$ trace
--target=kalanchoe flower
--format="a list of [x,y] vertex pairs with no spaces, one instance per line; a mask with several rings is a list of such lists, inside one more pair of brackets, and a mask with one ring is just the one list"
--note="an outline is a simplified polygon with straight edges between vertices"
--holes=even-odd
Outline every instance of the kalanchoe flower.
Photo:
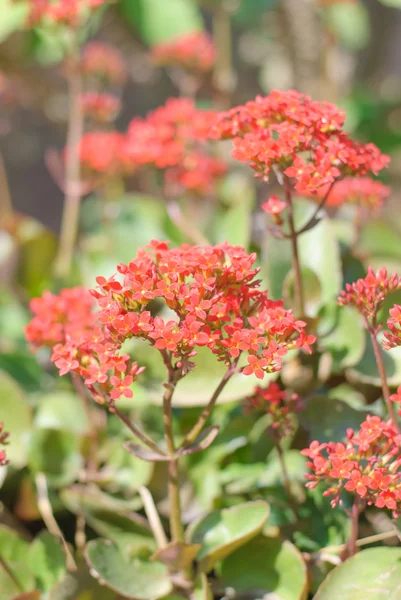
[[[8,439],[9,433],[4,431],[4,424],[0,422],[0,446],[6,446],[8,442]],[[0,466],[4,466],[8,464],[8,460],[6,455],[6,451],[2,448],[0,451]]]
[[122,56],[119,51],[112,46],[99,42],[91,42],[86,45],[83,51],[80,64],[80,71],[85,78],[99,81],[105,85],[116,85],[120,86],[125,83],[127,76],[125,64]]
[[101,179],[106,178],[121,177],[126,174],[130,174],[133,170],[133,165],[125,161],[125,139],[123,135],[114,131],[94,131],[85,134],[81,139],[78,150],[81,163],[81,167],[84,177],[92,177]]
[[401,345],[401,305],[395,305],[389,311],[390,315],[387,324],[389,331],[384,333],[383,346],[386,350],[390,350],[390,349]]
[[278,215],[286,209],[287,203],[279,199],[276,195],[272,195],[268,200],[268,201],[262,204],[262,209],[267,213],[273,215]]
[[114,95],[106,93],[88,92],[81,95],[81,104],[84,117],[102,123],[111,122],[115,120],[121,108],[121,101]]
[[207,72],[212,69],[215,59],[215,50],[211,38],[203,32],[195,32],[183,36],[175,40],[157,45],[152,49],[151,56],[152,60],[157,64],[164,66],[178,66],[192,72]]
[[329,190],[328,198],[325,205],[335,207],[345,204],[354,204],[375,215],[379,214],[385,201],[389,198],[392,189],[378,180],[375,180],[369,177],[347,177],[337,181],[330,191],[328,186],[322,187],[314,197],[322,200]]
[[381,508],[389,508],[395,515],[401,510],[401,452],[400,447],[401,437],[391,421],[383,421],[377,416],[368,416],[356,434],[351,428],[347,432],[347,440],[343,443],[330,442],[321,444],[316,441],[312,442],[309,448],[302,451],[302,454],[310,459],[307,465],[311,472],[306,475],[308,480],[307,487],[314,488],[320,483],[324,483],[328,488],[323,495],[333,496],[331,504],[335,507],[341,500],[341,494],[343,489],[356,495],[368,504]]
[[248,397],[245,401],[245,407],[247,412],[256,410],[265,412],[271,416],[271,425],[279,439],[284,438],[292,432],[294,427],[294,422],[293,415],[302,409],[302,404],[298,395],[289,393],[285,390],[281,389],[280,385],[275,382],[271,382],[267,387],[256,387],[252,396]]
[[400,385],[397,389],[397,392],[391,395],[390,396],[390,400],[398,404],[399,406],[398,414],[401,416],[401,387]]
[[233,139],[233,157],[242,162],[249,164],[256,172],[256,176],[268,179],[272,168],[290,178],[298,192],[305,194],[313,194],[343,176],[359,176],[371,173],[376,174],[388,164],[389,158],[381,153],[374,144],[361,144],[354,141],[343,131],[345,113],[332,104],[313,102],[309,97],[294,91],[281,92],[274,90],[268,97],[258,97],[253,101],[219,114],[215,123],[211,130],[211,137],[218,139]]
[[376,316],[388,295],[401,288],[401,278],[394,274],[388,277],[386,268],[381,268],[375,273],[369,265],[367,277],[358,280],[351,284],[346,284],[346,291],[343,290],[338,298],[339,305],[344,306],[353,306],[363,315],[368,325],[377,332]]

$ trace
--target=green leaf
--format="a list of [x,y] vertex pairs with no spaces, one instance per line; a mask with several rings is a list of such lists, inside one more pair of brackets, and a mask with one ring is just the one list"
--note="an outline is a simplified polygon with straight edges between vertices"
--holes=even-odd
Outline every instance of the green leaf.
[[[270,487],[279,485],[283,485],[282,469],[278,455],[276,453],[271,456],[270,454],[264,473],[259,478],[257,484],[258,487]],[[292,482],[296,481],[304,483],[305,480],[304,475],[306,471],[305,459],[298,450],[287,450],[283,455],[289,477]]]
[[172,585],[168,576],[167,568],[162,564],[155,562],[146,562],[134,556],[129,556],[127,552],[122,553],[118,547],[107,540],[99,539],[88,542],[85,552],[85,557],[93,575],[113,590],[132,600],[153,600],[169,594],[172,590]]
[[[316,274],[310,268],[302,268],[301,273],[304,289],[305,310],[308,315],[315,315],[317,312],[321,302],[322,291],[320,281]],[[291,269],[286,276],[283,282],[283,297],[286,307],[296,309],[295,294],[295,288],[296,282],[294,270]]]
[[322,442],[335,441],[343,441],[347,428],[359,429],[360,424],[366,417],[366,412],[356,410],[344,401],[327,396],[321,395],[317,395],[312,397],[308,400],[304,411],[300,413],[299,418],[302,425],[309,433],[309,441],[318,440]]
[[143,518],[133,513],[123,515],[109,510],[101,509],[84,509],[84,514],[87,522],[96,533],[109,539],[123,549],[125,553],[129,553],[136,549],[140,548],[150,552],[155,552],[155,543],[151,532]]
[[380,3],[386,6],[397,8],[401,8],[401,0],[379,0]]
[[46,600],[116,600],[115,593],[110,590],[96,581],[90,574],[86,564],[80,564],[77,571],[73,573],[67,573],[60,582],[57,583],[51,590]]
[[332,571],[319,588],[313,600],[396,600],[400,597],[401,583],[401,548],[389,548],[381,547],[363,550]]
[[77,515],[80,511],[101,510],[115,511],[121,514],[126,514],[138,510],[142,507],[142,501],[138,496],[131,499],[125,499],[116,497],[106,493],[91,484],[87,486],[79,484],[73,484],[60,492],[60,497],[62,501],[69,510]]
[[4,41],[8,36],[16,30],[22,27],[28,16],[29,8],[29,2],[13,2],[13,0],[0,0],[0,43]]
[[201,546],[200,544],[190,545],[180,542],[173,541],[163,548],[156,551],[150,558],[150,560],[160,562],[170,568],[177,570],[183,570],[190,566],[194,560]]
[[75,394],[65,391],[56,391],[49,394],[42,396],[38,410],[35,417],[35,424],[37,428],[67,431],[79,435],[84,435],[89,431],[90,425],[88,418],[81,401]]
[[31,469],[37,473],[44,472],[49,485],[55,487],[62,487],[71,483],[77,478],[82,465],[82,457],[79,451],[79,438],[69,432],[50,429],[38,429],[33,432],[30,440],[29,453],[29,462]]
[[345,368],[353,366],[360,361],[363,355],[365,347],[365,328],[361,317],[353,308],[345,307],[340,307],[336,305],[333,309],[334,317],[328,328],[324,316],[318,325],[318,337],[321,348],[331,353],[332,361],[331,370],[336,373],[340,372]]
[[226,241],[234,245],[239,245],[247,249],[250,243],[251,225],[251,206],[244,201],[243,203],[229,207],[216,212],[213,219],[214,229],[213,241],[216,243],[221,243]]
[[150,45],[154,45],[183,35],[193,31],[202,29],[203,25],[198,8],[195,1],[191,0],[169,0],[167,4],[164,0],[122,0],[121,9],[128,22],[132,24],[139,32],[143,40]]
[[[370,384],[381,388],[381,379],[377,367],[374,353],[370,338],[368,333],[366,333],[366,342],[365,351],[360,361],[346,372],[351,380]],[[401,384],[401,346],[388,351],[381,350],[386,373],[387,377],[387,381],[390,386],[397,386]],[[379,334],[379,346],[382,338],[382,334]]]
[[17,383],[9,375],[0,370],[0,422],[4,422],[4,430],[10,433],[7,455],[10,461],[11,466],[19,469],[24,467],[28,461],[27,444],[32,425],[32,410],[28,404],[24,393]]
[[47,591],[57,583],[62,577],[66,570],[64,553],[57,538],[46,531],[42,531],[30,546],[27,557],[27,564],[29,568],[34,575],[38,583],[42,590]]
[[0,600],[9,600],[22,591],[21,588],[25,591],[31,591],[35,587],[33,574],[26,568],[26,557],[29,546],[27,542],[19,536],[16,531],[4,525],[0,525],[0,556],[5,560],[15,579],[19,582],[20,586],[16,585],[10,576],[0,564]]
[[375,219],[368,222],[362,231],[358,249],[362,256],[366,255],[371,256],[378,256],[392,259],[401,260],[401,251],[399,243],[399,233],[385,221]]
[[326,12],[327,19],[329,28],[339,42],[345,46],[354,50],[359,50],[365,47],[369,41],[370,33],[369,15],[365,6],[361,2],[339,3],[329,7]]
[[222,560],[259,533],[265,525],[269,515],[269,505],[263,501],[255,501],[224,509],[215,511],[191,525],[187,532],[187,540],[194,544],[198,543],[203,544],[197,556],[200,571],[209,572],[217,562]]
[[[305,600],[308,596],[308,582],[306,566],[301,554],[294,545],[287,541],[283,542],[279,539],[265,537],[260,535],[249,542],[223,561],[221,568],[221,582],[223,586],[233,588],[239,597],[242,591],[254,600],[260,600],[270,597],[275,600]],[[342,596],[338,596],[338,600],[343,600]]]
[[55,235],[49,230],[44,227],[35,219],[26,217],[22,221],[18,229],[19,249],[18,282],[30,297],[39,296],[49,285],[49,268],[55,257],[57,249],[57,240]]

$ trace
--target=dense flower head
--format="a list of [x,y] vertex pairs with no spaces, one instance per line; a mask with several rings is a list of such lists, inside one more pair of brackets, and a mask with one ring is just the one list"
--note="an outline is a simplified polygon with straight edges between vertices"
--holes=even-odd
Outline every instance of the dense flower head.
[[298,395],[294,393],[290,393],[282,389],[279,384],[275,382],[270,382],[267,387],[256,386],[253,394],[245,400],[246,412],[256,410],[265,412],[271,416],[271,426],[278,437],[282,438],[288,435],[293,431],[294,425],[293,415],[302,409],[302,404]]
[[104,123],[110,122],[115,120],[121,108],[121,101],[115,96],[109,93],[85,92],[81,97],[81,103],[83,115],[86,118],[97,122]]
[[312,101],[309,97],[294,91],[280,91],[274,90],[268,97],[258,97],[253,101],[219,114],[211,130],[211,136],[215,139],[232,139],[234,148],[232,156],[242,162],[249,164],[256,172],[257,176],[267,179],[272,169],[277,170],[292,180],[296,189],[303,194],[317,193],[319,189],[330,184],[341,176],[360,176],[372,172],[376,174],[388,164],[389,158],[381,153],[374,144],[363,144],[353,141],[343,130],[345,113],[332,104]]
[[387,350],[401,345],[401,305],[394,305],[389,312],[390,316],[388,320],[387,319],[387,324],[389,331],[384,332],[383,346]]
[[109,0],[28,0],[29,10],[28,25],[33,27],[43,23],[59,23],[71,27],[77,27],[86,19],[90,16],[91,12],[103,4],[109,2]]
[[371,266],[369,266],[367,276],[358,280],[351,284],[346,284],[346,291],[343,290],[338,298],[339,305],[344,306],[353,306],[363,315],[370,325],[375,326],[376,318],[378,312],[389,294],[401,288],[401,278],[395,274],[388,276],[387,271],[384,267],[380,269],[375,273]]
[[[228,365],[239,359],[241,354],[245,353],[248,364],[242,371],[246,376],[253,373],[262,380],[265,373],[280,370],[282,359],[290,349],[303,347],[307,351],[315,339],[305,333],[305,323],[296,319],[291,311],[284,309],[282,301],[271,301],[265,292],[259,291],[259,281],[255,279],[259,269],[254,267],[255,254],[249,255],[240,247],[223,244],[215,246],[184,246],[170,249],[166,242],[153,241],[149,248],[140,249],[136,257],[127,265],[118,265],[118,274],[108,279],[101,277],[97,278],[98,289],[91,291],[98,300],[100,308],[98,318],[113,339],[121,343],[132,337],[144,339],[157,349],[171,354],[176,360],[176,366],[184,372],[193,367],[191,359],[196,353],[196,347],[207,347]],[[154,299],[164,300],[165,305],[172,313],[169,319],[152,315],[151,304]]]
[[34,316],[25,329],[26,338],[36,348],[47,346],[51,347],[58,342],[63,342],[67,339],[80,339],[83,334],[93,327],[95,319],[93,298],[87,290],[79,287],[62,290],[59,295],[46,291],[41,297],[32,299],[30,303],[30,309]]
[[98,41],[88,43],[83,49],[80,65],[80,69],[83,76],[91,79],[100,80],[102,83],[120,86],[125,83],[127,76],[124,60],[120,52],[110,45]]
[[[8,439],[9,433],[4,431],[4,424],[0,422],[0,446],[6,446],[8,442]],[[8,464],[9,461],[8,461],[7,457],[6,452],[4,449],[0,449],[0,466],[4,466]]]
[[323,187],[318,191],[317,198],[322,199],[329,192],[326,202],[327,206],[337,207],[346,203],[357,205],[376,215],[379,213],[384,203],[389,198],[391,191],[391,187],[384,185],[380,180],[375,180],[369,177],[347,177],[336,182],[329,190],[328,186]]
[[179,66],[191,72],[207,72],[212,69],[215,59],[215,51],[213,43],[209,35],[202,32],[195,32],[179,37],[178,39],[157,45],[152,49],[151,56],[155,63],[164,66]]
[[307,487],[312,488],[323,482],[328,488],[323,495],[333,496],[332,506],[336,506],[341,500],[341,490],[346,490],[365,500],[367,504],[382,508],[386,507],[397,514],[401,508],[401,453],[400,449],[401,437],[391,421],[383,421],[377,416],[368,416],[356,434],[351,428],[347,432],[347,440],[343,443],[330,442],[326,443],[312,442],[308,449],[303,450],[302,454],[310,459],[307,465],[311,472],[306,475],[308,480]]
[[126,162],[124,153],[126,145],[124,135],[114,131],[95,131],[87,133],[81,138],[78,151],[80,158],[82,171],[84,176],[98,176],[108,178],[122,175],[131,172],[133,165]]

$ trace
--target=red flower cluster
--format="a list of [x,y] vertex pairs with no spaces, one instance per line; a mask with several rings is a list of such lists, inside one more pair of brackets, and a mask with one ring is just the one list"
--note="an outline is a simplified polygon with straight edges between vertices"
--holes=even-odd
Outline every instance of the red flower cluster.
[[393,292],[401,288],[401,278],[394,274],[388,277],[386,268],[381,268],[375,273],[369,265],[367,276],[363,279],[359,279],[354,283],[346,285],[346,291],[343,290],[338,298],[338,302],[340,306],[353,306],[363,315],[369,326],[376,328],[376,316],[387,296]]
[[159,44],[152,49],[151,56],[155,63],[164,66],[179,66],[191,72],[207,72],[212,69],[215,59],[215,50],[211,38],[203,32],[196,32],[188,34],[170,42]]
[[95,302],[92,295],[86,289],[76,288],[62,290],[58,296],[46,291],[42,297],[31,300],[31,307],[34,317],[26,328],[26,338],[36,348],[47,346],[53,350],[51,358],[62,375],[73,371],[81,376],[97,402],[113,401],[122,395],[132,398],[132,391],[130,387],[134,380],[143,370],[130,360],[129,355],[120,353],[120,345],[114,342],[102,324],[98,322],[93,310]]
[[29,13],[28,22],[29,26],[36,26],[44,22],[54,22],[73,27],[79,26],[83,19],[85,19],[90,15],[91,11],[95,9],[109,0],[29,0]]
[[[9,433],[8,432],[4,432],[4,424],[0,422],[0,445],[3,446],[7,445],[8,441],[7,439],[9,435]],[[4,466],[8,464],[9,461],[8,461],[5,450],[0,450],[0,466]]]
[[332,507],[336,506],[341,500],[341,491],[344,489],[361,497],[370,505],[374,505],[379,508],[387,508],[398,514],[401,508],[401,454],[400,449],[401,437],[390,420],[386,422],[381,420],[378,416],[368,416],[356,434],[351,428],[347,432],[347,441],[343,443],[330,442],[321,444],[317,441],[312,442],[309,448],[301,452],[311,460],[306,464],[313,473],[305,475],[309,481],[306,485],[310,488],[315,488],[321,481],[330,486],[323,494],[327,496],[335,496],[332,500]]
[[[336,182],[330,191],[325,205],[335,207],[340,206],[345,203],[355,204],[375,214],[379,213],[385,201],[389,198],[391,191],[390,187],[385,185],[381,182],[368,177],[360,177],[356,178],[350,177],[346,178]],[[323,199],[329,189],[327,185],[319,190],[317,195],[318,199]]]
[[[92,292],[98,300],[100,308],[98,318],[113,340],[121,344],[127,339],[133,337],[145,339],[158,350],[171,354],[176,360],[176,366],[184,373],[193,366],[191,359],[196,353],[196,347],[206,346],[222,361],[229,365],[238,359],[243,352],[247,354],[248,365],[242,371],[247,375],[254,373],[262,380],[265,373],[280,370],[283,356],[291,349],[301,347],[309,351],[315,338],[306,335],[304,322],[296,320],[291,311],[285,310],[281,301],[271,301],[266,293],[259,290],[259,282],[255,279],[258,269],[254,268],[255,255],[249,255],[240,247],[234,247],[227,244],[212,246],[193,246],[185,245],[170,250],[166,243],[153,241],[150,248],[140,250],[135,258],[127,265],[118,265],[118,272],[123,277],[121,282],[115,277],[97,279],[98,290]],[[168,308],[176,314],[169,320],[152,316],[148,305],[157,298],[163,299]]]
[[292,180],[296,189],[303,194],[315,193],[323,186],[327,186],[341,176],[359,176],[372,172],[376,174],[388,164],[389,158],[381,153],[375,145],[358,143],[350,139],[343,129],[345,114],[332,104],[316,102],[295,91],[281,92],[276,90],[266,97],[258,97],[253,101],[219,114],[211,131],[211,137],[218,139],[233,139],[233,157],[242,162],[249,164],[256,172],[258,176],[267,179],[272,169],[277,170]]
[[31,300],[30,308],[34,316],[25,330],[27,340],[36,348],[43,346],[53,347],[57,342],[63,342],[67,339],[79,340],[87,331],[92,329],[95,323],[94,304],[93,298],[85,288],[76,287],[69,289],[63,289],[58,296],[47,291],[41,297]]
[[205,138],[215,116],[214,112],[197,110],[192,100],[186,99],[169,99],[165,105],[148,114],[145,119],[136,118],[130,123],[127,134],[97,132],[86,134],[81,141],[80,151],[83,169],[88,171],[92,170],[95,174],[102,173],[107,176],[128,175],[140,168],[156,168],[164,171],[165,190],[166,196],[176,196],[188,190],[194,194],[204,196],[212,193],[217,182],[226,171],[226,165],[221,159],[211,156],[207,151]]
[[80,69],[83,76],[89,79],[99,80],[105,85],[115,85],[120,86],[124,84],[127,78],[126,69],[123,58],[119,52],[110,45],[99,42],[91,42],[85,46],[82,55],[80,65]]
[[389,331],[384,333],[385,338],[383,341],[383,347],[387,350],[401,345],[401,305],[395,305],[389,310],[390,316],[388,320],[387,319],[387,324]]
[[107,123],[115,120],[121,108],[121,101],[115,96],[108,93],[87,92],[81,95],[81,104],[84,117],[100,123]]
[[267,387],[263,388],[259,386],[255,388],[253,395],[245,400],[245,406],[247,411],[256,410],[265,412],[271,416],[272,422],[271,426],[279,438],[283,438],[292,432],[294,426],[293,415],[302,409],[302,404],[297,394],[290,394],[286,391],[281,389],[278,383],[271,382]]

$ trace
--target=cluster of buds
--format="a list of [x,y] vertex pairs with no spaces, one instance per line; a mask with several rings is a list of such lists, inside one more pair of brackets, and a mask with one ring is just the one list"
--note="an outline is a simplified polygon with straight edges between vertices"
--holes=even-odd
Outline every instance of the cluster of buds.
[[80,154],[84,174],[104,177],[126,177],[144,168],[163,170],[165,194],[169,197],[175,197],[187,191],[197,196],[207,196],[213,192],[218,181],[226,172],[225,162],[211,155],[208,151],[206,139],[208,130],[216,115],[211,111],[203,111],[196,108],[193,101],[188,99],[169,99],[165,105],[149,113],[145,119],[137,118],[133,119],[126,134],[95,132],[84,135],[80,144]]
[[322,199],[327,195],[326,206],[337,207],[346,204],[353,204],[374,215],[379,214],[385,202],[389,197],[392,189],[378,180],[375,180],[369,177],[347,177],[336,182],[334,186],[323,186],[314,197]]
[[[116,275],[109,278],[97,277],[97,290],[90,291],[100,306],[95,316],[87,292],[78,288],[62,291],[59,297],[47,292],[41,298],[33,300],[31,306],[35,315],[26,330],[27,339],[36,347],[47,345],[53,348],[52,360],[63,374],[73,371],[83,378],[93,397],[97,402],[114,401],[122,394],[128,397],[132,395],[130,386],[143,369],[131,361],[129,355],[120,352],[126,339],[136,338],[145,340],[162,354],[163,360],[182,376],[195,366],[193,359],[199,347],[207,347],[230,368],[263,379],[265,374],[281,369],[283,358],[289,350],[302,348],[309,352],[315,338],[306,334],[305,323],[296,319],[290,310],[284,310],[282,301],[271,301],[265,292],[259,290],[258,269],[253,266],[256,256],[247,254],[242,248],[226,244],[214,246],[182,246],[171,250],[165,242],[153,241],[149,247],[139,250],[137,256],[128,265],[122,264],[118,266]],[[169,320],[153,315],[150,309],[155,299],[162,300],[175,315]],[[245,367],[237,366],[243,353],[247,363]]]
[[380,330],[377,324],[377,315],[382,306],[385,299],[392,293],[401,288],[401,278],[394,274],[388,277],[387,271],[384,267],[375,272],[369,265],[367,277],[358,280],[351,284],[346,284],[346,291],[343,290],[338,298],[338,302],[340,306],[351,306],[355,308],[362,314],[369,329],[376,333]]
[[389,508],[396,516],[401,508],[401,453],[400,449],[401,437],[391,421],[383,421],[377,416],[368,416],[356,433],[351,429],[347,429],[347,440],[343,443],[320,443],[316,441],[312,442],[309,448],[302,451],[302,454],[311,460],[306,464],[312,472],[306,475],[308,480],[307,487],[312,489],[322,482],[329,486],[323,495],[333,497],[331,504],[334,508],[341,500],[341,493],[343,489],[354,494],[369,505],[373,505],[379,508]]
[[394,348],[401,345],[401,305],[395,305],[389,310],[390,316],[388,320],[387,319],[387,324],[389,331],[384,332],[383,347],[387,350]]
[[281,439],[291,434],[294,428],[294,414],[302,410],[303,406],[298,394],[290,393],[285,390],[281,389],[280,385],[275,382],[271,382],[267,387],[256,387],[252,396],[248,397],[245,401],[245,407],[247,412],[256,410],[267,413],[271,416],[271,426],[276,437]]
[[[8,439],[9,433],[4,431],[4,424],[0,422],[0,446],[6,446],[8,443]],[[0,466],[4,466],[8,464],[8,460],[6,455],[6,451],[4,449],[0,450]]]
[[175,67],[180,67],[192,73],[196,74],[209,72],[212,68],[215,60],[215,51],[213,43],[210,37],[203,32],[195,32],[182,36],[175,40],[169,42],[156,45],[152,50],[151,57],[154,63],[162,66]]
[[374,144],[361,144],[354,141],[343,131],[345,113],[332,104],[312,101],[309,97],[294,91],[275,91],[266,97],[258,97],[253,101],[219,114],[209,134],[215,139],[232,139],[234,148],[232,156],[238,160],[251,166],[256,172],[256,176],[267,180],[272,170],[281,177],[286,176],[300,193],[309,195],[318,192],[320,188],[331,184],[339,178],[345,176],[362,176],[371,172],[376,174],[388,164],[389,158],[381,153]]
[[108,0],[28,0],[29,9],[28,26],[33,27],[48,23],[58,23],[69,27],[76,28],[86,21],[91,14],[93,10],[108,2]]

